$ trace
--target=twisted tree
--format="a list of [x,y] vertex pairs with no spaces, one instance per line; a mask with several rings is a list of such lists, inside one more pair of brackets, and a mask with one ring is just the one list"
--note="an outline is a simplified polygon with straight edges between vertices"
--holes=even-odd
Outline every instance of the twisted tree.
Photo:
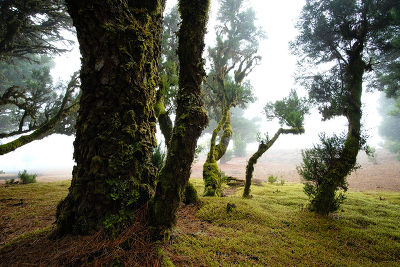
[[[205,185],[204,195],[209,196],[220,195],[220,183],[219,170],[217,161],[225,154],[233,133],[231,125],[231,119],[230,108],[237,106],[245,107],[246,104],[255,100],[252,94],[252,88],[250,83],[245,79],[258,63],[261,58],[258,54],[258,41],[264,37],[263,32],[255,26],[255,13],[253,9],[245,7],[245,0],[221,0],[218,17],[217,18],[220,24],[216,27],[217,34],[215,47],[209,48],[209,57],[211,61],[211,70],[208,75],[205,91],[206,104],[209,111],[218,123],[212,134],[209,151],[206,161],[203,166],[203,178]],[[220,136],[218,145],[216,138]]]
[[[310,97],[314,101],[325,120],[338,116],[346,116],[348,123],[348,131],[339,152],[332,155],[332,159],[324,176],[324,187],[317,184],[315,194],[312,194],[312,206],[319,213],[326,214],[334,210],[337,205],[333,205],[336,189],[345,183],[346,176],[354,169],[358,152],[365,142],[361,135],[361,121],[362,111],[361,98],[365,73],[376,70],[389,63],[384,60],[383,52],[390,47],[390,43],[399,32],[399,26],[393,19],[390,11],[399,6],[399,1],[389,0],[380,1],[374,0],[351,1],[343,0],[307,0],[298,23],[299,34],[296,40],[292,43],[293,51],[301,57],[300,64],[306,70],[304,74],[304,81]],[[326,71],[317,73],[312,71],[329,67]],[[303,165],[300,174],[304,173],[304,168],[308,165]],[[319,69],[314,66],[321,66]]]
[[304,134],[304,117],[309,111],[307,99],[299,98],[295,90],[292,90],[287,98],[279,100],[274,103],[268,103],[264,109],[266,116],[268,120],[279,119],[280,125],[288,128],[279,128],[272,138],[270,139],[268,135],[264,138],[259,138],[260,143],[257,150],[250,158],[246,167],[246,177],[243,195],[244,199],[250,197],[250,187],[255,165],[260,157],[272,146],[281,134]]

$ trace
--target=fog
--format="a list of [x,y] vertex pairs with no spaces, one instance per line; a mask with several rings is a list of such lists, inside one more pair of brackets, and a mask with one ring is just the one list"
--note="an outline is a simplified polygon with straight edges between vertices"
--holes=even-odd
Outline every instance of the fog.
[[[262,132],[269,132],[270,136],[279,128],[278,122],[267,122],[262,112],[264,105],[269,101],[274,101],[287,96],[291,88],[296,88],[300,95],[305,96],[305,90],[296,84],[293,76],[296,71],[296,57],[290,54],[288,47],[288,42],[294,39],[297,33],[294,26],[304,1],[296,0],[267,1],[262,0],[251,0],[250,3],[256,12],[258,20],[257,24],[263,28],[267,35],[267,39],[261,41],[259,53],[262,57],[262,61],[248,77],[253,86],[257,101],[249,106],[245,114],[249,119],[255,116],[262,118]],[[25,169],[32,171],[51,170],[71,170],[73,165],[72,152],[74,136],[54,135],[31,143],[0,157],[0,170],[8,172],[16,172]],[[321,122],[321,117],[316,110],[312,110],[312,114],[306,117],[305,122],[306,133],[301,136],[281,136],[271,149],[275,150],[292,148],[301,149],[309,147],[318,140],[318,133],[324,131],[328,133],[340,133],[346,130],[347,122],[345,118],[340,118],[326,122]],[[379,93],[363,93],[363,123],[364,129],[370,137],[369,144],[376,147],[381,143],[377,128],[381,119],[377,111],[377,101]],[[71,51],[55,58],[56,67],[51,72],[55,82],[59,80],[67,81],[73,72],[80,68],[80,57],[77,40],[74,47],[70,47]],[[210,46],[215,38],[213,25],[218,8],[218,1],[212,0],[211,14],[206,41]],[[171,8],[177,1],[168,0],[167,9]],[[248,150],[256,149],[256,144],[248,145]],[[3,143],[8,142],[4,138]]]

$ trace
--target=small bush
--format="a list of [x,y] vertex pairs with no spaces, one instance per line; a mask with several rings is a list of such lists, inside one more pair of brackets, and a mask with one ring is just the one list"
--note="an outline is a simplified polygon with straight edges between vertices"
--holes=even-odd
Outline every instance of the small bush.
[[283,178],[280,180],[280,184],[283,186],[285,184],[285,180]]
[[5,184],[8,185],[17,184],[18,182],[17,183],[13,177],[12,179],[8,180],[5,181]]
[[268,182],[272,184],[276,182],[277,181],[277,177],[273,175],[270,175],[268,178]]
[[[321,214],[326,215],[337,210],[345,198],[344,193],[347,189],[347,183],[346,178],[347,174],[343,174],[334,169],[338,161],[341,160],[346,139],[344,135],[339,136],[335,135],[331,137],[327,137],[323,133],[320,137],[321,144],[314,145],[313,149],[302,150],[303,162],[297,169],[304,180],[304,191],[308,196],[310,200],[309,209]],[[358,165],[353,165],[349,172],[350,172],[358,168]]]
[[36,180],[37,174],[30,174],[25,170],[21,173],[20,171],[18,174],[18,178],[21,180],[22,184],[36,183]]

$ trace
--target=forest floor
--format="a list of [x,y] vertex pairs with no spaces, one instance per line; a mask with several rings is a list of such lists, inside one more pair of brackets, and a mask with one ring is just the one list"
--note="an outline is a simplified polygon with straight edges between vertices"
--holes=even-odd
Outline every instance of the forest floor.
[[[347,198],[339,211],[327,217],[322,217],[306,210],[307,198],[303,192],[301,184],[295,183],[252,185],[252,199],[241,199],[242,187],[230,188],[226,197],[200,197],[200,204],[183,206],[179,209],[177,225],[173,230],[168,241],[155,244],[150,242],[146,230],[139,224],[135,224],[116,240],[108,240],[102,232],[92,236],[73,237],[69,236],[56,240],[52,240],[48,238],[54,226],[56,205],[67,193],[70,181],[58,181],[58,182],[0,186],[0,266],[102,266],[106,263],[123,263],[127,266],[201,266],[294,266],[300,265],[325,266],[400,266],[400,192],[386,191],[370,191],[360,192],[351,190],[346,194]],[[203,184],[201,179],[191,179],[198,192],[202,192]]]

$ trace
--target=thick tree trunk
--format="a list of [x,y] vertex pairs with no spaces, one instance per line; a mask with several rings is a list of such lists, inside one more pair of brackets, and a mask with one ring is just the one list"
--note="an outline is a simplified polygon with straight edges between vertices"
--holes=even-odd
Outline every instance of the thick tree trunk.
[[104,227],[113,234],[117,234],[132,221],[135,211],[146,203],[152,197],[156,175],[156,170],[150,163],[152,149],[156,144],[155,136],[156,120],[153,108],[157,75],[158,62],[160,55],[160,41],[162,29],[162,15],[165,2],[161,0],[147,1],[96,1],[66,0],[68,9],[76,29],[82,57],[80,107],[76,135],[74,157],[77,164],[74,168],[72,181],[68,196],[57,207],[57,226],[58,234],[72,233],[77,234],[90,233]]
[[258,149],[250,158],[246,167],[246,177],[244,190],[243,194],[243,198],[248,198],[250,195],[250,190],[251,182],[254,170],[254,166],[257,162],[260,157],[273,145],[280,135],[281,134],[300,134],[304,133],[304,128],[296,128],[286,129],[280,128],[275,134],[272,139],[267,142],[268,143],[261,142],[259,145]]
[[178,34],[179,40],[178,54],[180,63],[179,86],[175,124],[169,146],[166,162],[160,173],[155,196],[152,200],[151,205],[151,219],[150,223],[153,227],[154,233],[163,235],[175,222],[176,212],[181,201],[183,192],[189,178],[197,141],[208,121],[206,112],[203,108],[203,102],[201,98],[201,84],[205,73],[203,68],[204,62],[202,58],[202,54],[204,47],[204,38],[208,18],[209,0],[179,0],[179,9],[182,19],[182,23]]

